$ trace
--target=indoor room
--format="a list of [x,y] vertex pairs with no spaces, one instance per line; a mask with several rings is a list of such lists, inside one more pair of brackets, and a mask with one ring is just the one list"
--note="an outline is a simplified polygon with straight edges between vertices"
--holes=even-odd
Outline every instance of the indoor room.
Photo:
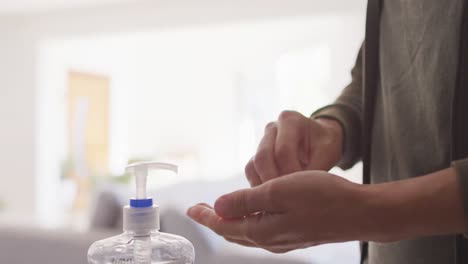
[[[328,244],[276,254],[263,249],[247,247],[231,243],[190,219],[186,214],[189,207],[200,202],[213,204],[220,195],[250,186],[243,169],[257,151],[267,124],[277,119],[283,110],[294,110],[308,118],[314,111],[334,101],[351,80],[351,70],[364,37],[365,27],[366,0],[341,1],[292,0],[286,1],[256,0],[110,0],[102,1],[80,0],[9,0],[0,2],[0,162],[2,168],[0,190],[0,254],[5,264],[26,263],[70,264],[87,263],[88,250],[93,242],[122,233],[122,209],[135,194],[135,177],[125,167],[135,162],[154,161],[176,164],[179,172],[150,171],[146,185],[148,194],[159,207],[161,231],[186,237],[195,247],[195,263],[205,264],[234,263],[283,263],[312,264],[359,263],[359,243],[354,241]],[[360,162],[347,172],[335,167],[333,172],[355,183],[363,182]],[[104,263],[147,263],[116,261]]]

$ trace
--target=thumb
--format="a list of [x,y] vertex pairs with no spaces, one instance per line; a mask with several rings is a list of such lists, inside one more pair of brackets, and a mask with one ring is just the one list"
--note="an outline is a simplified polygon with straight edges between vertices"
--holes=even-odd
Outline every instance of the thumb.
[[222,196],[215,201],[214,207],[216,214],[223,218],[241,218],[259,212],[269,212],[273,209],[271,203],[269,192],[269,188],[265,188],[270,184],[263,184],[253,188],[239,190]]

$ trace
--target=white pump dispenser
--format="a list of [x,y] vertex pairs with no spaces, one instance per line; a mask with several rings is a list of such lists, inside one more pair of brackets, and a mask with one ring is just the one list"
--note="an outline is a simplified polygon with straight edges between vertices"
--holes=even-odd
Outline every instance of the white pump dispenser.
[[147,199],[146,188],[148,174],[150,170],[168,170],[177,173],[179,168],[175,165],[167,163],[153,162],[139,162],[128,165],[126,168],[126,172],[131,174],[135,176],[136,182],[136,199]]
[[88,252],[88,262],[91,264],[158,264],[194,264],[194,250],[193,246],[189,241],[182,237],[160,232],[159,207],[153,204],[153,199],[147,196],[146,186],[149,171],[155,169],[169,170],[177,173],[178,167],[172,164],[155,162],[139,162],[127,166],[125,171],[135,176],[136,186],[136,193],[135,198],[130,199],[130,204],[124,207],[123,212],[123,227],[124,233],[118,236],[95,242],[90,248]]
[[153,201],[151,197],[147,197],[146,184],[147,186],[147,178],[150,170],[162,169],[163,170],[169,170],[177,173],[178,166],[166,163],[150,162],[140,162],[129,165],[126,168],[127,173],[135,176],[136,184],[136,194],[135,199],[130,199],[130,205],[124,207],[123,216],[123,227],[124,231],[133,232],[139,235],[144,235],[149,233],[153,230],[159,230],[160,225],[159,214],[159,207],[153,204]]

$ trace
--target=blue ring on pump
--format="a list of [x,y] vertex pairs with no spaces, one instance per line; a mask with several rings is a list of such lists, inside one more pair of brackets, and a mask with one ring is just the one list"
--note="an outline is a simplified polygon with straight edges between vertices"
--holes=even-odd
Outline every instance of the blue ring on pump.
[[149,199],[130,199],[130,207],[137,208],[143,208],[152,207],[153,205],[153,199],[151,198],[147,198]]

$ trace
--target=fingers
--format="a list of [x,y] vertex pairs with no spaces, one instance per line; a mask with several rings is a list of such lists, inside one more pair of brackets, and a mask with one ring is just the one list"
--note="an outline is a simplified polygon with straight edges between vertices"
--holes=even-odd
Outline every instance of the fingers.
[[309,142],[304,142],[307,138],[304,134],[307,127],[305,122],[306,118],[297,112],[287,111],[283,111],[279,117],[277,122],[273,122],[268,124],[265,129],[265,133],[260,143],[252,162],[250,160],[245,169],[247,178],[252,186],[256,186],[262,183],[282,175],[299,171],[303,169],[302,160],[307,160],[304,154],[305,145]]
[[258,212],[274,212],[272,211],[279,208],[273,208],[270,192],[270,184],[266,185],[261,185],[253,188],[240,190],[224,195],[217,199],[214,206],[216,213],[220,216],[224,218],[239,218],[251,215]]
[[222,218],[215,213],[214,209],[208,207],[204,205],[196,205],[187,210],[187,215],[197,222],[209,228],[216,233],[221,236],[225,237],[229,237],[230,239],[241,240],[245,238],[247,232],[246,231],[247,226],[243,219],[230,220]]
[[278,120],[278,130],[275,145],[275,156],[281,175],[287,174],[299,171],[302,169],[300,153],[300,145],[306,142],[302,142],[304,138],[304,132],[301,128],[304,124],[303,116],[295,112],[285,111],[280,116]]
[[229,242],[241,245],[247,247],[258,247],[255,244],[246,240],[234,239],[226,237],[224,237],[225,240]]
[[265,182],[271,179],[278,177],[279,173],[276,165],[274,148],[277,134],[277,127],[275,123],[271,123],[266,126],[265,130],[265,134],[260,143],[253,161],[254,167],[262,182]]
[[[226,237],[224,237],[225,240],[229,242],[237,244],[245,247],[249,247],[262,248],[268,251],[273,253],[280,254],[288,252],[296,249],[303,248],[305,248],[301,245],[291,245],[287,242],[277,245],[272,245],[264,246],[256,244],[253,242],[247,240],[233,239]],[[313,246],[315,245],[311,245],[309,246]]]
[[262,181],[260,177],[255,168],[254,162],[254,158],[253,158],[251,159],[250,159],[245,168],[245,173],[251,187],[254,187],[259,185],[263,182]]
[[278,227],[279,223],[276,215],[262,214],[256,214],[241,218],[235,219],[225,219],[218,216],[214,210],[208,206],[200,204],[190,208],[187,212],[187,215],[200,224],[206,226],[219,235],[222,236],[228,240],[245,246],[253,246],[266,245],[273,241],[275,231]]

